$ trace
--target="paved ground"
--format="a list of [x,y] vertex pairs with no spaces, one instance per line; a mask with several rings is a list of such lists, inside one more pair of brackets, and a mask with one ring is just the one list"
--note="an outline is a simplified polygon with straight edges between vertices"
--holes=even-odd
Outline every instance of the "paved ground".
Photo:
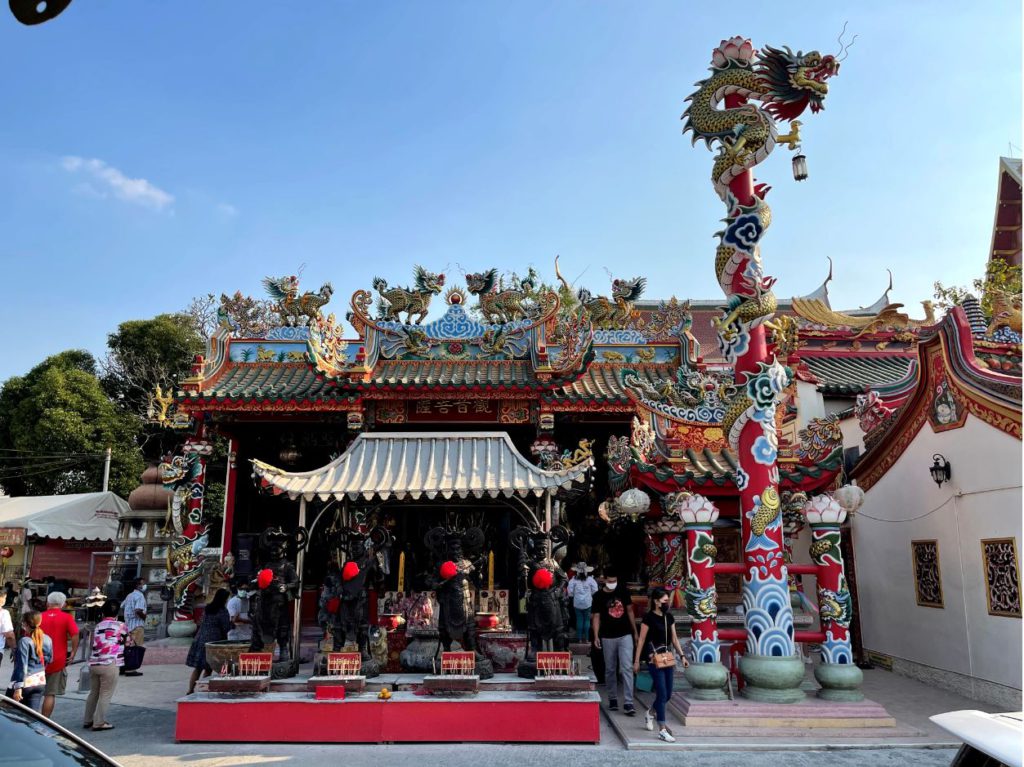
[[[144,666],[145,676],[120,680],[109,719],[117,729],[101,733],[84,732],[81,727],[85,695],[75,692],[80,665],[71,669],[68,695],[58,701],[54,719],[99,746],[127,767],[242,767],[246,765],[308,766],[317,759],[354,767],[387,763],[478,767],[482,763],[490,767],[556,764],[560,767],[635,765],[678,765],[683,759],[711,767],[731,767],[741,762],[745,767],[779,764],[780,755],[775,751],[716,752],[689,750],[684,754],[677,752],[627,752],[605,718],[602,722],[602,743],[598,746],[464,745],[403,745],[399,746],[303,745],[178,744],[173,741],[175,699],[184,692],[189,669],[181,665]],[[792,767],[818,766],[825,762],[842,766],[904,765],[908,767],[949,765],[954,752],[951,748],[868,748],[825,752],[818,750],[788,752],[783,759]],[[901,707],[921,711],[912,718],[915,725],[926,721],[928,711],[986,707],[881,671],[868,672],[874,690],[890,686]],[[10,666],[6,659],[0,672],[0,682],[6,686]]]

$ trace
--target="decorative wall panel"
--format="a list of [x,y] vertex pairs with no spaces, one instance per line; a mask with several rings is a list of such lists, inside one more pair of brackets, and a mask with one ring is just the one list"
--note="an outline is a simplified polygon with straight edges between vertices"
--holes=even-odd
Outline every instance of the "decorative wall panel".
[[985,576],[988,612],[992,615],[1022,618],[1019,572],[1015,538],[1001,538],[999,539],[982,539],[981,544],[982,548],[983,568]]
[[939,562],[938,544],[936,540],[920,540],[911,542],[917,605],[939,608],[944,607]]

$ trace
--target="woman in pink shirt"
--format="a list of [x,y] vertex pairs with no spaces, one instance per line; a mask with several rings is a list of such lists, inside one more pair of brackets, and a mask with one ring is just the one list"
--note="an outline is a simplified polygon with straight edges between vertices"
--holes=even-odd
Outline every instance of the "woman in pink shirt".
[[97,731],[113,729],[113,725],[106,721],[106,713],[118,682],[119,669],[124,663],[124,647],[128,631],[126,625],[116,619],[119,609],[118,602],[108,600],[101,609],[102,619],[96,626],[93,633],[92,650],[89,661],[91,680],[90,690],[86,705],[84,727]]

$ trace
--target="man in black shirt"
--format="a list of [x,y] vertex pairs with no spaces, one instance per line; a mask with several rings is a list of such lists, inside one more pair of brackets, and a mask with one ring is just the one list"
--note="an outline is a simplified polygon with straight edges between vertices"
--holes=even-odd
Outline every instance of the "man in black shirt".
[[595,646],[603,651],[605,663],[605,682],[609,697],[609,710],[618,710],[618,682],[621,674],[624,704],[623,712],[628,716],[633,716],[635,712],[633,701],[634,682],[633,669],[633,656],[637,634],[637,630],[632,609],[630,591],[623,585],[618,583],[617,573],[608,571],[605,577],[605,583],[593,598],[593,616],[592,620]]

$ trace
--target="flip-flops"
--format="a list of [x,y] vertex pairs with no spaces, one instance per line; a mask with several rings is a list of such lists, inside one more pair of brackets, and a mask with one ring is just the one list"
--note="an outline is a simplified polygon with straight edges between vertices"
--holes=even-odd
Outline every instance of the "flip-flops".
[[92,731],[99,731],[110,730],[114,729],[114,725],[107,723],[101,725],[92,727]]

